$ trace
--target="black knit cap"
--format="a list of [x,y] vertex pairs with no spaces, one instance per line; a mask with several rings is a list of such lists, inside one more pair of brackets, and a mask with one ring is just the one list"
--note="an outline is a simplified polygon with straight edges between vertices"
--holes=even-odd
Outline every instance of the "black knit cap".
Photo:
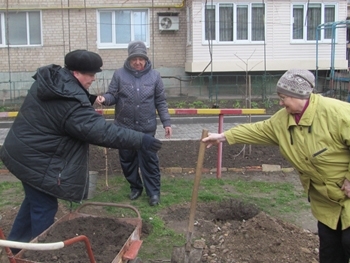
[[102,70],[101,68],[103,64],[102,59],[98,54],[90,51],[84,50],[75,50],[73,51],[68,53],[65,57],[65,67],[69,69],[69,70],[92,73],[101,72]]

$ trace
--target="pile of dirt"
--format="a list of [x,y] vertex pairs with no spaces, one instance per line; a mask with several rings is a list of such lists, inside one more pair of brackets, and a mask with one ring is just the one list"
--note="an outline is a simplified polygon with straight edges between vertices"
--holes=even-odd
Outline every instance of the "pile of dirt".
[[[273,262],[280,263],[318,263],[318,249],[319,243],[317,235],[290,223],[272,217],[266,214],[253,205],[244,203],[234,199],[229,199],[222,202],[202,203],[197,206],[195,222],[194,239],[201,239],[205,241],[205,246],[202,256],[202,262],[207,263],[250,262],[269,263]],[[175,206],[162,211],[162,217],[165,221],[167,226],[178,232],[186,233],[187,220],[189,212],[189,204]]]

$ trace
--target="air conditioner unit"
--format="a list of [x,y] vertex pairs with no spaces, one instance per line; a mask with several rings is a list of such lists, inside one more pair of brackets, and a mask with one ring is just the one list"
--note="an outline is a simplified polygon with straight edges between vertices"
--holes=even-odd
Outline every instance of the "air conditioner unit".
[[177,16],[159,16],[159,30],[164,31],[179,30],[179,17]]

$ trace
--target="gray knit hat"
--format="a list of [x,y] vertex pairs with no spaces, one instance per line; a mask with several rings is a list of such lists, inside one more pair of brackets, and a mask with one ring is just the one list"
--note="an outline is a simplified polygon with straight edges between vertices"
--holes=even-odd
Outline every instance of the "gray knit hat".
[[147,60],[148,60],[147,51],[146,47],[144,43],[145,42],[139,41],[132,41],[134,42],[130,42],[128,46],[128,57],[127,59],[129,60],[134,57],[142,57]]
[[301,69],[291,69],[284,73],[277,83],[277,93],[279,93],[291,97],[302,99],[309,99],[310,95],[315,87],[315,77],[310,71]]

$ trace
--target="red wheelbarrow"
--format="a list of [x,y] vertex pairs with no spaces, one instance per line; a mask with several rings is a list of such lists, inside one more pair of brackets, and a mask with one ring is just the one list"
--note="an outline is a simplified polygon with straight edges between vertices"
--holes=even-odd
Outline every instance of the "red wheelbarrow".
[[[24,254],[27,250],[57,250],[74,244],[78,242],[84,242],[87,254],[91,263],[96,263],[89,239],[85,235],[76,236],[70,239],[53,243],[39,243],[38,241],[46,236],[54,227],[63,222],[75,219],[81,217],[98,217],[98,216],[80,212],[82,209],[88,206],[107,206],[130,209],[136,214],[136,217],[128,218],[117,218],[120,222],[124,222],[133,226],[134,230],[111,263],[143,263],[137,256],[138,252],[142,244],[142,240],[140,240],[142,224],[142,220],[139,212],[134,206],[129,205],[109,203],[89,202],[78,207],[75,211],[65,215],[59,219],[45,231],[29,243],[10,241],[5,240],[5,236],[0,228],[0,247],[4,247],[7,254],[8,259],[10,263],[40,263],[38,262],[23,258]],[[10,248],[16,248],[21,249],[19,253],[13,255]]]

